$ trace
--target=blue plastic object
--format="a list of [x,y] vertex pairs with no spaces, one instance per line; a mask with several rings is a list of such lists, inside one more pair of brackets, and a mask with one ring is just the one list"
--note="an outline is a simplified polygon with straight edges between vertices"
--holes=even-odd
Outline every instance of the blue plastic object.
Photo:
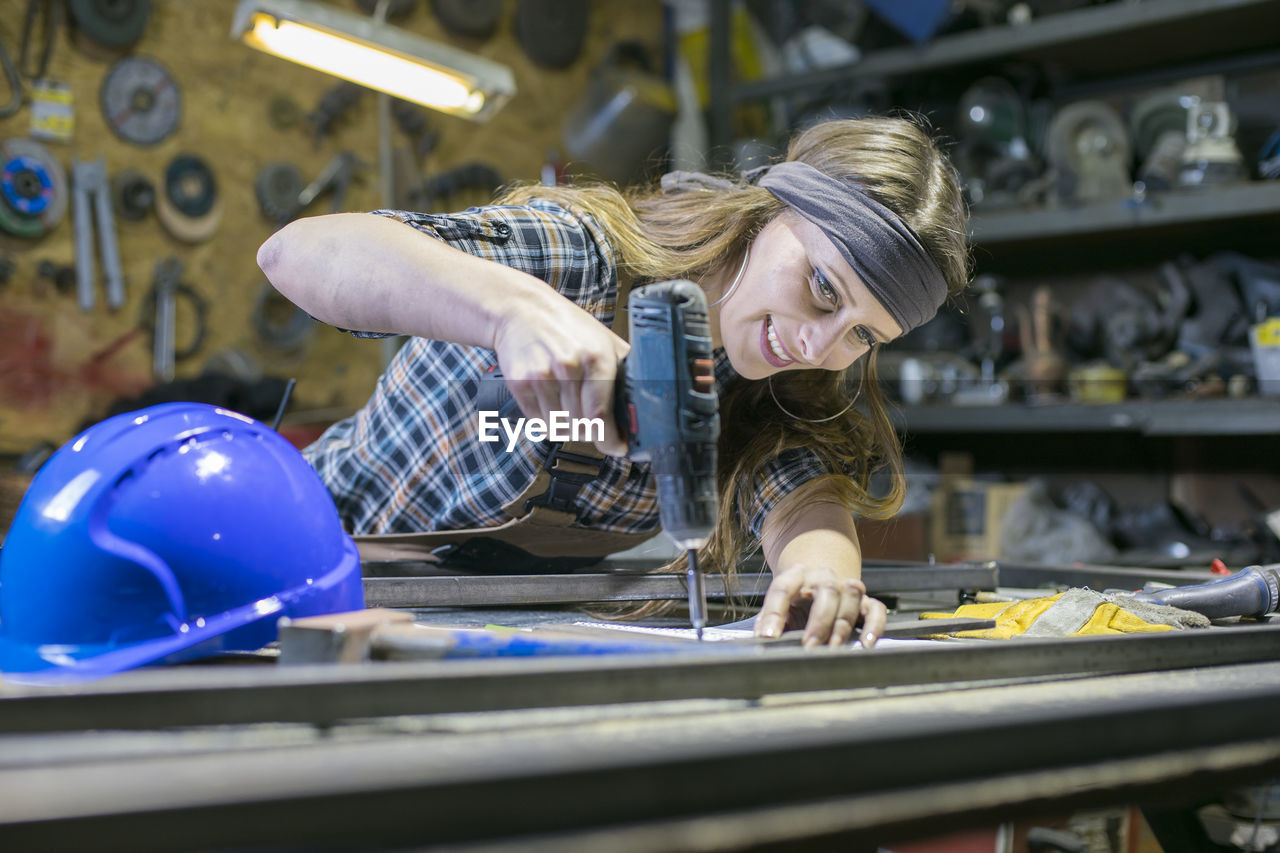
[[20,505],[0,554],[0,670],[7,681],[39,682],[92,679],[147,664],[176,662],[227,652],[257,649],[277,638],[277,619],[362,609],[363,596],[359,557],[354,541],[343,530],[331,496],[299,451],[266,425],[236,412],[199,403],[169,403],[113,417],[89,428],[55,453],[37,474]]
[[864,0],[865,5],[896,29],[915,43],[920,44],[929,41],[951,17],[952,0]]

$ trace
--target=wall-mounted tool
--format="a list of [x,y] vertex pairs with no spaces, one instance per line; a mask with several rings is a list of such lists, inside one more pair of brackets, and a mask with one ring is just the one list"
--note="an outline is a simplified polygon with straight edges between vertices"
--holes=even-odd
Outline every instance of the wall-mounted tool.
[[[28,0],[24,18],[20,56],[18,68],[21,75],[32,80],[45,77],[56,39],[56,33],[63,9],[62,0]],[[36,35],[37,25],[39,29],[40,53],[32,57],[33,48],[37,39]]]
[[362,86],[348,82],[341,82],[332,87],[323,94],[314,109],[306,115],[307,122],[311,129],[313,137],[317,141],[331,133],[336,125],[352,111],[366,90]]
[[151,180],[136,169],[124,169],[111,178],[111,188],[114,210],[123,219],[130,221],[141,221],[154,208],[156,197],[155,187]]
[[535,64],[548,69],[564,69],[573,64],[581,53],[587,29],[590,10],[587,0],[519,0],[515,11],[514,28],[522,49]]
[[[205,337],[207,306],[204,299],[189,285],[182,282],[183,265],[177,257],[173,256],[157,261],[152,286],[142,306],[141,327],[152,331],[153,375],[158,382],[173,381],[176,362],[190,357],[200,350]],[[191,310],[193,332],[189,341],[179,349],[177,342],[177,302],[183,300]]]
[[356,5],[368,15],[377,15],[379,6],[386,4],[385,18],[389,20],[397,20],[406,17],[413,12],[417,5],[417,0],[355,0]]
[[97,240],[106,279],[107,302],[111,309],[117,309],[125,303],[125,284],[120,261],[106,171],[105,158],[100,157],[93,161],[73,161],[72,179],[78,301],[81,309],[87,311],[94,307],[94,225],[96,221]]
[[49,150],[39,143],[26,138],[13,138],[0,143],[0,229],[14,236],[39,237],[51,230],[60,222],[66,210],[68,199],[66,176],[61,164]]
[[298,125],[302,118],[302,109],[296,100],[288,94],[280,93],[271,98],[267,106],[267,114],[269,122],[276,130],[288,130]]
[[134,46],[143,36],[150,13],[150,0],[69,0],[68,8],[78,36],[85,38],[94,44],[112,51],[124,52]]
[[284,297],[268,282],[262,282],[256,298],[251,317],[253,326],[260,342],[270,349],[286,353],[298,350],[314,336],[317,323],[310,315]]
[[502,185],[502,179],[498,172],[486,164],[478,162],[471,162],[441,172],[429,178],[421,180],[418,185],[410,189],[408,195],[412,208],[426,210],[433,209],[439,200],[449,198],[457,193],[482,191],[491,193]]
[[43,279],[53,284],[58,293],[70,293],[75,291],[77,283],[77,274],[74,266],[59,264],[50,259],[46,258],[39,261],[37,267],[38,284],[37,293],[43,296],[44,290]]
[[157,217],[165,228],[174,238],[187,243],[201,243],[211,238],[220,223],[223,207],[219,199],[216,179],[211,168],[203,158],[191,153],[183,153],[174,157],[166,167],[162,189],[156,198]]
[[341,212],[345,206],[346,193],[361,170],[368,168],[368,164],[349,151],[343,151],[334,156],[321,171],[302,191],[298,197],[299,210],[305,209],[323,193],[331,192],[331,212]]
[[170,72],[156,60],[141,56],[129,56],[115,63],[104,78],[100,91],[100,105],[108,126],[122,139],[133,144],[148,146],[157,144],[173,134],[180,123],[182,111],[182,98],[180,89]]
[[431,7],[442,27],[451,34],[476,39],[486,39],[493,35],[502,13],[504,4],[501,0],[431,0]]
[[261,169],[256,177],[254,186],[256,199],[263,214],[272,221],[282,225],[294,219],[300,212],[298,200],[306,184],[300,170],[291,163],[283,162],[269,163]]
[[614,46],[592,75],[582,97],[566,118],[562,130],[564,147],[571,160],[582,161],[586,167],[601,177],[620,184],[627,184],[643,176],[652,156],[669,145],[669,133],[677,112],[675,95],[670,85],[656,70],[647,48],[637,42],[625,41]]
[[13,60],[1,41],[0,43],[0,65],[3,69],[4,76],[9,92],[9,100],[0,109],[0,119],[5,119],[15,114],[21,109],[24,99],[24,90],[21,77]]

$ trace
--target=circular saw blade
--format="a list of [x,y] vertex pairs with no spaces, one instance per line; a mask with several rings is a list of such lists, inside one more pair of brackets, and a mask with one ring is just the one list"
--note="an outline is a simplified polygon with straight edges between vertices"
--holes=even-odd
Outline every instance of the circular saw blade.
[[164,66],[152,59],[140,56],[129,56],[114,64],[105,77],[100,92],[101,107],[107,123],[120,138],[137,145],[155,145],[172,135],[179,125],[182,111],[181,92],[174,78]]

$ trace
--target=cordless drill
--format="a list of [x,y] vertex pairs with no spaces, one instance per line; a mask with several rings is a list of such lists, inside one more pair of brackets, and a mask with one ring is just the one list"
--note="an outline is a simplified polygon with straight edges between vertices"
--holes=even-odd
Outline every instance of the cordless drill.
[[[656,480],[660,520],[663,530],[687,555],[688,600],[691,622],[701,640],[706,622],[706,596],[703,576],[697,565],[696,554],[711,536],[717,516],[716,443],[720,431],[707,303],[701,288],[688,280],[675,280],[638,287],[631,292],[629,303],[630,353],[620,361],[614,388],[614,415],[632,461],[649,462]],[[509,410],[516,405],[503,384],[490,381],[502,377],[491,371],[477,395],[477,409]]]

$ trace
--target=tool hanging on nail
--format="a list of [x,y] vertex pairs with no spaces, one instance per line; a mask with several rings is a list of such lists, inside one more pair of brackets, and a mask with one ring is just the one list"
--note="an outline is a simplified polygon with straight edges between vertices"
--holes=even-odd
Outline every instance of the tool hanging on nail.
[[10,98],[7,104],[0,108],[0,119],[7,118],[17,113],[21,108],[24,101],[25,91],[16,66],[4,45],[0,41],[0,65],[3,69],[10,93]]
[[334,156],[311,183],[306,186],[298,196],[299,210],[305,209],[323,193],[327,191],[332,191],[331,212],[341,212],[344,207],[346,194],[351,184],[361,170],[368,168],[368,164],[357,157],[353,152],[343,151]]
[[223,206],[219,197],[216,180],[212,169],[204,159],[194,154],[184,153],[174,157],[166,167],[163,186],[157,194],[155,208],[157,216],[163,226],[174,238],[187,243],[199,243],[209,240],[216,232],[221,220]]
[[100,106],[107,124],[117,136],[130,143],[145,146],[155,145],[171,136],[179,126],[182,114],[182,94],[172,74],[156,60],[142,56],[129,56],[115,63],[104,77],[100,92]]
[[24,138],[13,138],[0,143],[0,230],[15,236],[26,237],[40,237],[52,230],[61,220],[67,206],[67,182],[63,168],[55,156],[40,143]]
[[150,15],[150,0],[72,0],[68,0],[70,16],[76,41],[87,40],[91,46],[117,53],[129,50],[143,37]]
[[[19,72],[29,79],[43,78],[47,71],[52,52],[59,20],[64,12],[61,0],[29,0],[25,12],[19,62]],[[41,51],[32,64],[30,54],[38,15],[41,19]]]
[[[158,382],[173,381],[176,362],[191,357],[201,348],[207,330],[206,321],[207,306],[205,300],[189,285],[182,282],[183,264],[175,255],[156,262],[152,286],[142,304],[139,326],[152,333],[153,375]],[[180,299],[190,306],[193,331],[189,342],[179,349],[177,342],[177,304]]]
[[107,304],[113,310],[121,307],[125,301],[125,285],[119,254],[104,156],[92,161],[73,161],[72,171],[74,232],[75,242],[78,300],[81,310],[88,311],[94,307],[94,227],[96,222],[98,248],[101,254],[106,282]]

